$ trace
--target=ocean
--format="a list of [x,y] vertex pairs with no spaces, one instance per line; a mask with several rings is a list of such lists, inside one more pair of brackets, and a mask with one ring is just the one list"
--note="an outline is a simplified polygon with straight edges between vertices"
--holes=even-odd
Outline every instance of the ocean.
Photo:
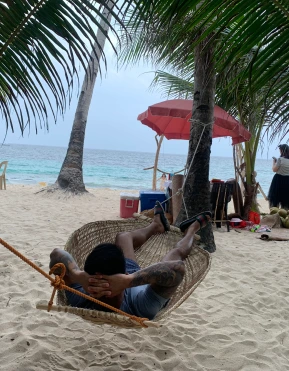
[[[151,189],[152,181],[152,170],[144,170],[144,168],[153,167],[155,154],[151,153],[106,150],[90,149],[85,149],[83,165],[84,179],[86,187],[98,188],[107,188],[124,190],[129,189]],[[5,144],[0,147],[0,161],[9,161],[6,173],[7,184],[36,184],[40,182],[45,182],[49,184],[55,183],[66,153],[66,148],[58,147],[27,145],[9,144]],[[212,157],[210,165],[210,178],[220,178],[224,180],[234,177],[234,172],[233,159],[229,157]],[[186,155],[167,154],[161,153],[158,166],[162,171],[173,172],[178,171],[184,168],[186,161]],[[256,163],[257,179],[267,194],[273,175],[271,168],[272,164],[271,160],[258,159]]]

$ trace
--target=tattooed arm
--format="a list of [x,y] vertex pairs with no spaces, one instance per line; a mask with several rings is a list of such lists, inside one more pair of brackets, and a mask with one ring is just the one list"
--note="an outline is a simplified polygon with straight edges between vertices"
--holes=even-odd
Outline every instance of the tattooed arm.
[[[70,285],[76,283],[80,284],[86,292],[89,292],[89,284],[90,286],[89,280],[93,277],[84,271],[80,270],[73,257],[66,251],[57,248],[52,251],[50,255],[50,262],[49,267],[51,268],[57,263],[63,263],[66,268],[66,274],[64,277],[65,284],[69,286]],[[94,291],[92,295],[96,298],[99,298],[103,296],[109,296],[111,293],[108,288],[109,284],[105,281],[102,281]],[[60,271],[55,271],[56,275],[60,273]]]
[[[72,256],[67,252],[63,250],[56,248],[51,252],[50,257],[50,261],[49,268],[52,268],[55,264],[59,263],[63,263],[65,265],[66,269],[66,274],[64,278],[66,283],[66,284],[79,283],[79,278],[82,271],[80,270]],[[54,272],[58,274],[59,274],[61,270],[58,270]]]
[[139,286],[141,285],[150,284],[154,291],[161,296],[165,298],[170,298],[182,280],[184,275],[185,269],[183,261],[179,260],[174,261],[166,261],[155,264],[129,275],[117,274],[109,276],[98,274],[96,275],[96,279],[92,278],[89,280],[93,285],[89,286],[88,291],[92,294],[100,281],[106,280],[109,285],[109,289],[112,297],[117,295],[125,289],[131,287]]
[[177,288],[181,282],[183,278],[185,271],[185,267],[183,261],[179,260],[171,261],[161,262],[150,266],[144,269],[138,271],[129,276],[130,280],[129,287],[133,287],[142,285],[146,284],[150,284],[156,293],[165,298],[170,298]]

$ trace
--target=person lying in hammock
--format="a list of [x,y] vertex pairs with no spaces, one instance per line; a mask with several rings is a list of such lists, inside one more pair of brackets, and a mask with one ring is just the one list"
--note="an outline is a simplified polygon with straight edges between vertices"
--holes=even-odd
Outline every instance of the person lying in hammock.
[[[172,250],[163,257],[160,262],[142,269],[138,265],[134,250],[145,243],[151,236],[168,231],[170,227],[161,204],[157,201],[154,211],[154,217],[152,222],[149,226],[129,232],[124,232],[117,234],[115,244],[107,243],[99,245],[87,256],[84,266],[84,271],[80,270],[72,256],[67,252],[57,248],[53,250],[50,256],[50,268],[57,263],[62,263],[66,266],[65,284],[79,291],[87,294],[123,311],[132,315],[153,319],[160,310],[165,306],[180,284],[184,276],[185,270],[184,260],[191,253],[195,233],[201,228],[205,226],[211,218],[211,213],[207,211],[200,214],[181,223],[180,228],[186,234]],[[67,301],[71,306],[91,309],[106,310],[106,308],[66,290]]]

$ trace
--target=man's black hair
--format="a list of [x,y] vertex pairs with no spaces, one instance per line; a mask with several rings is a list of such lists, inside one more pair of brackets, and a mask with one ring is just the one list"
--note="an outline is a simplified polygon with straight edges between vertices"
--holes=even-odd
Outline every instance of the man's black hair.
[[125,259],[122,251],[117,245],[109,243],[103,243],[95,247],[92,251],[87,257],[84,266],[84,271],[93,276],[95,273],[99,273],[107,275],[111,275],[120,273],[124,274],[126,270],[125,267]]

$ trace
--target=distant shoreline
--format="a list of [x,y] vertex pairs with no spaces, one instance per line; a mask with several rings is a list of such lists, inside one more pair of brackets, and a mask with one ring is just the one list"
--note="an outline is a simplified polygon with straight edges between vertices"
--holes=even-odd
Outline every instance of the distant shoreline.
[[[127,151],[127,150],[111,148],[112,149],[104,148],[98,148],[84,147],[84,151],[105,151],[109,152],[111,151],[129,153],[140,153],[152,155],[156,155],[154,151]],[[37,147],[58,148],[66,151],[68,147],[62,146],[54,146],[42,144],[31,144],[9,143],[3,143],[0,147],[0,154],[1,152],[1,146],[6,146],[4,147],[13,146],[20,146]],[[187,153],[171,153],[167,152],[169,153],[165,153],[166,155],[175,156],[187,156]],[[211,156],[211,158],[217,158],[232,159],[234,155],[229,155],[231,156]],[[268,159],[260,158],[255,158],[258,160],[267,161],[271,161],[271,157],[266,158]]]
[[[85,149],[83,161],[83,179],[86,187],[98,189],[107,188],[119,190],[138,189],[151,189],[153,172],[152,167],[155,160],[155,153]],[[48,184],[54,184],[57,179],[66,154],[66,148],[58,147],[11,144],[2,147],[0,152],[2,161],[7,160],[8,164],[6,175],[9,184],[39,184],[39,182],[45,182]],[[229,157],[211,157],[210,166],[210,179],[215,178],[220,178],[226,180],[235,177],[233,159]],[[160,153],[158,166],[162,171],[170,173],[177,172],[184,168],[186,161],[186,155],[172,155],[164,153]],[[271,162],[263,160],[256,160],[257,180],[261,185],[265,193],[268,191],[272,178]],[[145,168],[151,169],[144,172]]]

